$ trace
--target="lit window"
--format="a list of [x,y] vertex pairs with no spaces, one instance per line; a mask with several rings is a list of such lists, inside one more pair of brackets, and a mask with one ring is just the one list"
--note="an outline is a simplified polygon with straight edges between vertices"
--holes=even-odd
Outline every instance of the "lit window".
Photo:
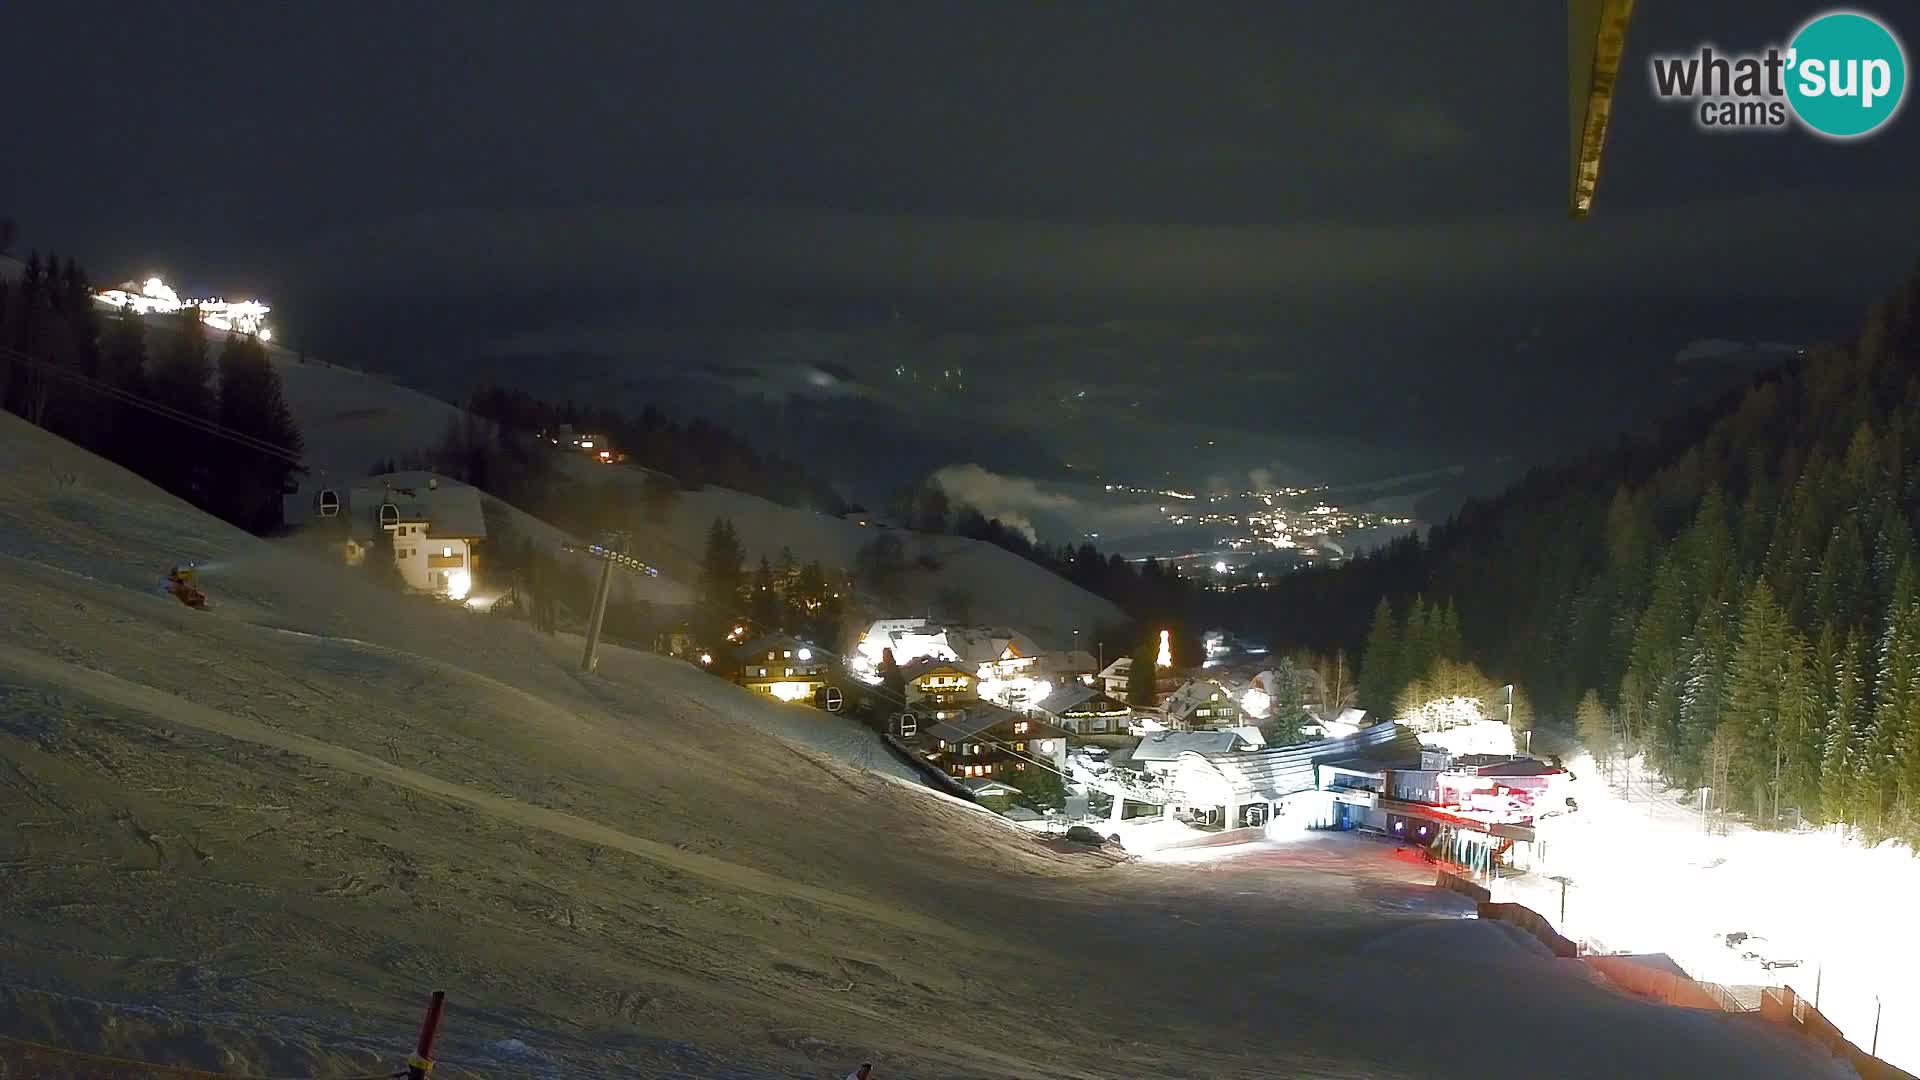
[[1027,743],[1024,741],[1018,741],[1015,745],[1016,751],[1024,752],[1027,748]]
[[784,674],[789,677],[793,676],[795,672],[793,668],[789,666],[784,669]]
[[1015,734],[1026,734],[1029,728],[1029,723],[1026,721],[1017,721],[1014,726]]
[[451,557],[452,551],[451,546],[443,546],[442,553],[442,557]]
[[791,650],[782,650],[782,659],[791,658],[792,655]]

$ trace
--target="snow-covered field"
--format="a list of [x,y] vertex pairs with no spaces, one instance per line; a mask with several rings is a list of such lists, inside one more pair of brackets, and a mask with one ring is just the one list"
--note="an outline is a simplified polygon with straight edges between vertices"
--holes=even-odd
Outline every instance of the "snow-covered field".
[[[939,569],[910,568],[897,591],[860,598],[865,609],[894,615],[924,613],[937,607],[941,589],[956,586],[969,597],[971,618],[1016,626],[1050,647],[1072,647],[1078,629],[1082,646],[1091,642],[1097,626],[1123,624],[1126,618],[1114,605],[1027,561],[991,545],[960,538],[906,536],[910,561],[926,553],[938,562]],[[374,460],[397,459],[438,443],[450,424],[465,415],[458,406],[369,374],[318,363],[303,363],[285,349],[271,349],[289,406],[305,437],[308,463],[315,473],[350,483],[363,479]],[[786,547],[802,562],[817,559],[829,568],[852,568],[857,552],[875,537],[875,529],[726,489],[711,488],[683,494],[667,522],[644,529],[637,542],[640,555],[663,570],[663,579],[623,586],[654,603],[679,604],[689,602],[707,530],[717,516],[733,519],[752,562],[763,556],[775,561]],[[638,496],[643,473],[599,466],[580,458],[568,462],[588,478],[630,484]],[[545,527],[514,509],[515,525],[537,538]]]
[[[679,663],[609,648],[596,677],[576,673],[578,640],[379,592],[361,576],[234,530],[11,417],[0,416],[0,984],[0,1033],[275,1075],[340,1072],[403,1049],[426,990],[450,991],[443,1075],[837,1076],[870,1058],[890,1077],[1833,1076],[1831,1058],[1775,1032],[1621,997],[1502,925],[1458,918],[1459,902],[1425,885],[1429,869],[1352,836],[1255,846],[1213,860],[1154,866],[1056,846],[899,778],[863,733],[832,717],[763,700]],[[165,566],[197,559],[214,606],[194,613],[156,589]]]
[[[1710,835],[1695,795],[1667,789],[1636,769],[1629,793],[1624,768],[1617,768],[1612,786],[1590,757],[1581,751],[1570,758],[1580,812],[1541,823],[1553,874],[1568,877],[1566,918],[1560,923],[1560,885],[1540,875],[1506,884],[1499,898],[1525,903],[1552,919],[1566,934],[1604,951],[1666,953],[1697,979],[1731,985],[1787,985],[1811,999],[1818,989],[1820,1010],[1864,1050],[1873,1042],[1877,996],[1880,1002],[1879,1057],[1910,1071],[1920,1070],[1920,1032],[1908,1022],[1920,1007],[1913,974],[1920,969],[1920,943],[1903,916],[1920,892],[1920,863],[1906,847],[1892,844],[1868,850],[1828,829],[1769,833],[1731,822],[1722,835],[1718,815]],[[1755,936],[1729,949],[1723,937],[1733,931]],[[1798,963],[1768,968],[1762,961]]]
[[[902,533],[910,566],[895,591],[859,596],[866,610],[895,617],[941,613],[940,592],[955,587],[969,599],[969,619],[1013,626],[1049,648],[1071,648],[1076,643],[1088,649],[1097,627],[1124,625],[1127,617],[1113,604],[1032,563],[995,546],[966,538]],[[776,563],[783,549],[790,549],[801,563],[816,559],[829,568],[853,569],[858,552],[877,537],[878,529],[722,488],[681,493],[665,522],[640,529],[636,546],[672,576],[695,581],[707,532],[716,518],[732,520],[745,548],[750,566],[762,557]],[[602,467],[580,458],[571,464],[585,475],[608,476],[639,491],[643,475],[637,471]],[[922,554],[932,558],[936,568],[923,568],[917,563]]]

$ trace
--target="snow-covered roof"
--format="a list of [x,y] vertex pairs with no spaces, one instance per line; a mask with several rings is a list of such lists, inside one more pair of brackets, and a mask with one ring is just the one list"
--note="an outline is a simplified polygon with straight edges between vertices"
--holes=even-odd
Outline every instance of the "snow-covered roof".
[[[936,719],[924,729],[930,736],[950,742],[957,742],[973,738],[982,732],[1000,725],[1027,719],[1031,723],[1045,723],[1009,709],[987,702],[969,703],[965,708],[937,710],[945,713],[945,719]],[[923,722],[928,718],[922,713]]]
[[1074,683],[1048,695],[1041,706],[1047,711],[1057,716],[1107,716],[1130,713],[1132,709],[1128,704],[1105,693],[1097,688]]
[[1245,742],[1240,733],[1230,730],[1216,731],[1177,732],[1167,731],[1157,732],[1143,738],[1132,754],[1133,761],[1173,761],[1183,753],[1213,754],[1233,752]]
[[929,658],[916,660],[900,667],[900,671],[903,679],[910,682],[940,671],[950,671],[965,675],[973,675],[975,670],[955,661]]
[[1061,650],[1047,654],[1043,662],[1048,669],[1057,673],[1070,674],[1093,673],[1098,670],[1098,663],[1094,655],[1086,650]]
[[960,781],[961,785],[977,796],[994,796],[1005,795],[1016,796],[1020,794],[1019,788],[991,778],[974,778]]
[[1230,691],[1211,680],[1193,680],[1183,685],[1164,702],[1164,712],[1168,717],[1184,716],[1200,707],[1217,701],[1229,705],[1233,704]]
[[[351,537],[362,540],[373,537],[382,504],[393,503],[401,521],[426,523],[429,538],[462,539],[483,539],[488,535],[479,489],[433,474],[415,471],[365,478],[347,490],[334,489],[342,501],[340,513],[348,519]],[[312,517],[311,499],[290,497],[286,502],[289,524],[295,524]]]
[[791,635],[783,634],[768,634],[749,641],[737,648],[737,655],[744,660],[758,657],[770,651],[794,651],[813,648],[809,643]]
[[1418,735],[1396,723],[1379,724],[1348,737],[1255,751],[1197,754],[1181,757],[1177,782],[1187,797],[1200,804],[1225,801],[1228,796],[1240,800],[1274,800],[1317,787],[1316,764],[1360,757],[1391,763],[1419,761]]

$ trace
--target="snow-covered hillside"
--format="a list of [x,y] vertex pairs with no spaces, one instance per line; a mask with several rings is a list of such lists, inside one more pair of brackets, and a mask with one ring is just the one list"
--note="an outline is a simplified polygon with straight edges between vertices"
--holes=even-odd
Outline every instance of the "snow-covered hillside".
[[[1048,648],[1073,648],[1077,629],[1080,647],[1086,648],[1098,627],[1124,624],[1126,616],[1112,603],[1027,560],[992,545],[960,537],[901,532],[909,565],[894,590],[864,592],[859,601],[868,612],[902,616],[943,613],[942,592],[954,589],[966,597],[965,619],[1015,626]],[[786,548],[802,563],[818,559],[825,567],[854,568],[859,551],[879,535],[880,529],[720,488],[681,493],[664,523],[641,525],[635,539],[644,557],[685,580],[696,580],[707,533],[716,518],[731,520],[745,548],[750,565],[762,557],[776,563]],[[630,486],[638,494],[644,480],[639,472],[599,466],[583,459],[568,459],[568,467],[585,476]]]
[[302,361],[285,348],[268,348],[282,382],[283,392],[304,439],[306,463],[316,473],[357,479],[365,476],[374,461],[399,459],[438,444],[451,424],[464,418],[464,411],[455,405],[366,373],[314,361]]
[[[455,1004],[442,1042],[449,1076],[463,1065],[494,1075],[835,1076],[870,1058],[885,1076],[1833,1076],[1830,1060],[1773,1032],[1625,999],[1501,925],[1454,918],[1459,901],[1424,884],[1424,871],[1337,837],[1255,865],[1124,866],[1098,854],[1057,852],[994,817],[894,777],[867,734],[834,717],[765,701],[676,662],[610,648],[596,678],[576,673],[577,640],[381,592],[358,575],[236,531],[13,417],[0,414],[0,818],[0,1000],[22,1002],[21,984],[113,1004],[112,1034],[73,1021],[93,1006],[0,1010],[0,1031],[259,1071],[263,1060],[217,1049],[274,1045],[276,1073],[306,1072],[339,1049],[399,1045],[426,989],[444,985]],[[198,560],[214,606],[195,613],[156,589],[165,566]]]
[[[913,566],[893,593],[862,597],[869,611],[896,614],[924,613],[937,607],[942,589],[957,589],[969,598],[969,618],[1016,626],[1050,647],[1070,647],[1077,629],[1084,645],[1098,626],[1121,624],[1126,618],[1115,606],[1030,562],[991,545],[961,538],[906,535],[909,560],[929,554],[939,569]],[[464,411],[449,403],[361,372],[300,360],[284,349],[271,350],[289,405],[305,438],[308,463],[314,474],[351,483],[362,479],[372,461],[399,458],[436,444]],[[625,585],[655,603],[688,603],[707,530],[716,516],[733,519],[751,559],[777,559],[784,546],[802,561],[817,559],[829,567],[851,568],[858,550],[874,538],[875,529],[725,489],[714,488],[683,494],[666,524],[643,530],[640,555],[664,570],[665,582]],[[639,471],[599,466],[582,459],[566,459],[585,479],[630,484],[637,494],[642,482]],[[515,523],[529,535],[551,539],[552,529],[515,510]]]

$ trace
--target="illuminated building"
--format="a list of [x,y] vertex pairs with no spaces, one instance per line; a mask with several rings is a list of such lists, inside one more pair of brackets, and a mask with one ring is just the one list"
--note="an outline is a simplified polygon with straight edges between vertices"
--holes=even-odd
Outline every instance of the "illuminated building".
[[828,672],[824,656],[810,644],[788,635],[768,635],[743,644],[737,652],[738,662],[735,680],[739,685],[782,701],[812,703],[816,692],[827,686]]
[[94,293],[96,303],[141,315],[178,313],[189,308],[198,308],[203,322],[214,329],[230,332],[255,335],[265,342],[271,340],[273,334],[264,321],[271,307],[256,300],[229,301],[222,299],[183,299],[158,277],[151,277],[143,283],[128,281],[115,288]]
[[1162,721],[1172,731],[1202,730],[1235,727],[1243,722],[1243,714],[1229,691],[1219,683],[1208,680],[1194,680],[1182,686],[1165,700],[1162,710]]
[[977,701],[959,708],[917,708],[920,725],[914,740],[916,749],[950,776],[961,782],[991,780],[1018,785],[1021,774],[1030,769],[1050,768],[1064,773],[1066,767],[1067,731],[1041,717],[1024,714],[995,705]]
[[425,472],[409,470],[375,478],[366,486],[338,489],[327,486],[323,477],[313,486],[283,497],[283,514],[288,525],[317,530],[337,530],[348,565],[360,565],[376,547],[375,538],[380,531],[390,535],[394,561],[408,590],[465,600],[477,582],[474,546],[487,538],[486,526],[478,489]]
[[1124,734],[1130,729],[1132,709],[1127,703],[1090,686],[1072,685],[1049,696],[1043,709],[1053,716],[1062,728],[1076,735]]

